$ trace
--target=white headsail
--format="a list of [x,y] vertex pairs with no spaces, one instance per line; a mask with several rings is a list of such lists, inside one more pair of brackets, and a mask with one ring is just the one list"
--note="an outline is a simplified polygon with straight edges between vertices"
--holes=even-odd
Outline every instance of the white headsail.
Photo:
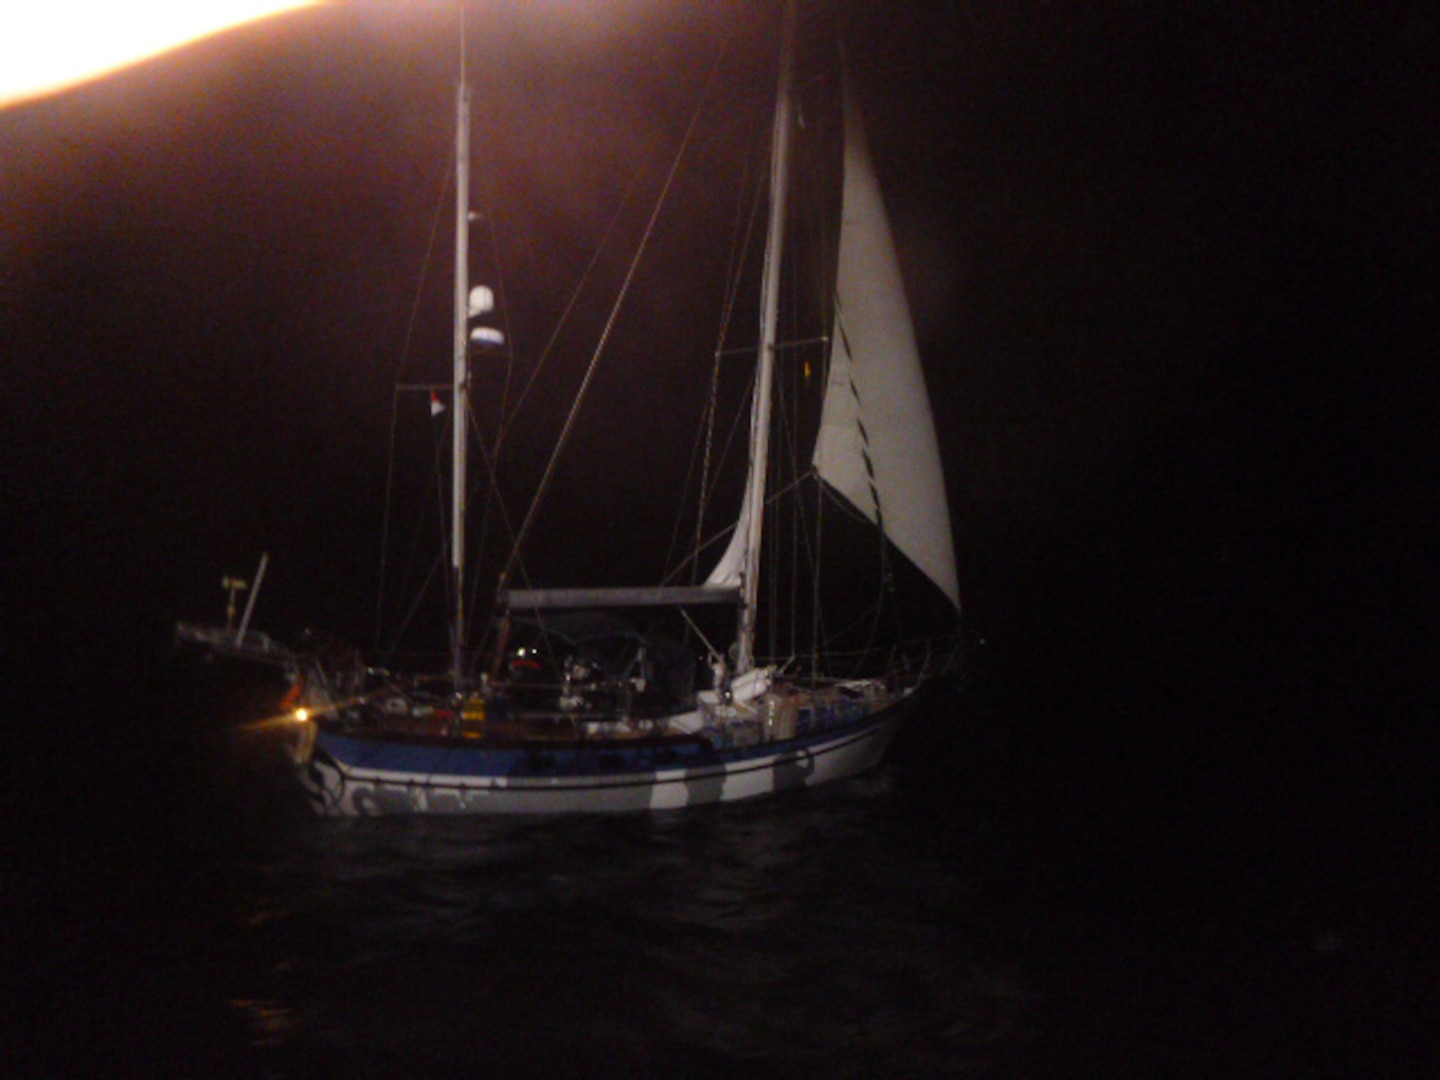
[[950,519],[935,427],[893,242],[859,112],[847,82],[845,97],[845,178],[831,363],[813,464],[821,478],[870,520],[959,607],[959,594]]

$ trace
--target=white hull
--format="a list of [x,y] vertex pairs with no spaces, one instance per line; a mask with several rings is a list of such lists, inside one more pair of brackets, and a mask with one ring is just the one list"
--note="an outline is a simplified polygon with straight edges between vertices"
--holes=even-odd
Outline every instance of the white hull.
[[458,747],[443,754],[445,761],[458,761],[456,773],[367,767],[358,761],[346,762],[362,741],[321,735],[309,764],[300,767],[301,778],[318,812],[332,817],[401,813],[498,813],[517,814],[604,813],[667,810],[748,799],[855,775],[877,766],[896,732],[908,703],[908,698],[859,722],[821,735],[712,754],[712,761],[692,766],[525,777],[485,774],[464,769],[468,757],[477,765],[483,752]]

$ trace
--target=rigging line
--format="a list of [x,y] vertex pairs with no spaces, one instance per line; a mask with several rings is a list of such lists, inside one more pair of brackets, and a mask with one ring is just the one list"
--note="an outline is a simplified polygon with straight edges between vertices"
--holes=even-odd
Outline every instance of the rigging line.
[[[942,633],[923,635],[911,635],[887,644],[883,651],[896,655],[913,654],[917,652],[933,653],[937,649],[955,645],[958,640],[955,633]],[[863,656],[863,651],[858,649],[834,649],[827,652],[828,656],[835,658],[857,658]]]
[[[453,567],[453,554],[448,549],[453,545],[452,532],[452,522],[446,520],[446,500],[442,497],[437,499],[437,510],[440,521],[442,540],[442,551],[451,555]],[[443,492],[445,485],[445,477],[442,464],[443,440],[437,448],[435,464],[437,491]],[[447,610],[453,610],[456,597],[452,594],[453,582],[453,575],[445,574],[445,603]],[[446,427],[463,422],[459,416],[454,416]]]
[[[730,249],[731,264],[727,271],[727,294],[718,330],[712,365],[709,394],[697,432],[703,434],[703,455],[697,454],[701,440],[696,437],[682,490],[682,508],[677,512],[665,563],[669,565],[678,544],[683,515],[683,493],[688,492],[695,470],[697,455],[701,458],[695,524],[691,553],[681,565],[689,564],[693,571],[698,569],[697,556],[702,545],[704,524],[716,480],[714,461],[714,435],[719,403],[719,388],[722,360],[728,353],[724,348],[738,299],[740,282],[753,238],[760,205],[760,188],[751,197],[751,208],[748,217],[744,211],[744,197],[737,201],[735,231],[744,235],[738,243],[732,242]],[[742,193],[749,188],[748,167],[752,154],[747,150],[743,159],[746,164],[740,185]],[[733,421],[726,447],[733,445],[736,426],[743,412]],[[678,568],[665,577],[669,581],[678,572]],[[699,575],[692,572],[692,584]]]
[[440,222],[450,184],[450,174],[454,161],[454,149],[452,148],[441,183],[421,271],[420,279],[417,285],[401,350],[400,360],[393,379],[398,383],[405,370],[410,358],[410,350],[422,303],[425,283],[431,264]]
[[[487,540],[493,507],[498,506],[498,513],[509,540],[513,541],[514,530],[499,494],[498,470],[501,453],[507,429],[506,416],[516,370],[513,329],[504,268],[488,176],[482,171],[479,176],[485,207],[483,214],[494,264],[499,303],[505,338],[505,376],[498,405],[493,450],[487,446],[473,408],[468,409],[467,425],[474,435],[474,442],[480,452],[487,479],[484,507],[481,513],[480,533],[475,550],[483,554]],[[471,581],[471,592],[465,611],[474,615],[482,575],[474,574]],[[475,491],[473,484],[467,495],[467,505]]]
[[400,391],[397,387],[392,393],[392,407],[389,438],[381,544],[377,590],[373,647],[378,650],[381,646],[385,598],[385,586],[388,564],[389,533],[391,525],[396,439]]
[[[879,622],[886,597],[894,593],[889,583],[893,581],[887,537],[883,533],[883,518],[879,523],[882,527],[875,532],[878,544],[880,580],[877,600],[870,609],[834,635],[835,640],[841,640],[867,619],[871,619],[870,636],[872,643],[878,630]],[[822,514],[825,505],[834,505],[853,520],[865,524],[870,524],[870,519],[846,498],[828,486],[817,474],[820,505],[816,514]],[[892,602],[892,607],[898,607],[898,602]]]
[[[804,500],[799,497],[791,502],[790,513],[793,523],[791,531],[790,558],[794,570],[791,575],[790,646],[793,652],[800,642],[799,617],[799,597],[801,589],[800,556],[802,546],[808,551],[808,540],[804,535],[806,523],[803,514]],[[786,424],[785,437],[789,444],[791,474],[796,475],[802,471],[800,462],[801,454],[798,420]],[[803,400],[802,372],[792,365],[791,374],[792,386],[791,393],[798,409],[798,403]]]
[[722,652],[715,647],[684,606],[679,606],[678,610],[683,619],[705,647],[709,656],[713,658],[722,656]]
[[[836,274],[840,229],[832,223],[830,209],[837,204],[831,197],[830,172],[818,168],[815,172],[823,181],[809,188],[808,221],[816,243],[812,249],[819,271],[815,278],[818,286],[816,297],[821,326],[827,328],[818,365],[816,385],[821,399],[820,424],[824,423],[824,405],[835,348],[849,343],[834,340],[829,329],[837,324],[838,302]],[[811,664],[812,682],[821,670],[822,647],[830,637],[827,614],[822,598],[825,573],[825,539],[826,507],[832,501],[840,503],[845,511],[853,514],[853,509],[831,491],[817,470],[811,470],[816,482],[813,512],[806,500],[796,499],[796,510],[803,520],[799,534],[805,542],[811,567]],[[830,121],[817,121],[817,137],[808,144],[811,153],[819,155],[829,142],[818,131],[830,129]],[[830,82],[827,76],[818,76],[811,80],[811,85]],[[811,525],[806,516],[813,516],[813,550]],[[843,149],[843,118],[840,138]]]
[[821,602],[822,562],[824,555],[824,509],[825,505],[824,486],[817,478],[815,504],[815,544],[813,561],[812,585],[811,666],[812,684],[820,669],[820,646],[824,629],[824,615]]
[[[716,474],[725,467],[725,462],[730,458],[740,435],[748,433],[749,409],[743,408],[738,410],[733,418],[718,460],[715,464]],[[747,400],[753,397],[755,390],[755,381],[758,374],[758,369],[752,371],[749,379],[750,385],[744,396]]]
[[579,413],[580,409],[647,247],[692,137],[723,58],[728,50],[728,41],[717,54],[706,82],[706,92],[701,95],[636,251],[604,329],[594,351],[555,448],[525,517],[514,547],[497,584],[497,591],[503,590],[545,495]]
[[874,602],[848,626],[841,630],[835,640],[840,640],[863,624],[869,624],[865,646],[860,650],[851,650],[857,657],[851,671],[852,678],[860,671],[865,656],[873,652],[881,620],[887,607],[894,607],[893,593],[887,553],[884,547],[885,539],[882,534],[879,539],[881,545],[878,589]]
[[[699,504],[697,511],[697,525],[691,553],[666,576],[666,582],[670,581],[687,565],[693,565],[702,551],[719,539],[702,540],[704,523],[712,494],[718,483],[718,475],[731,455],[739,436],[745,431],[745,423],[749,411],[741,407],[733,416],[718,461],[714,461],[712,432],[714,423],[714,415],[718,410],[718,364],[712,379],[712,400],[707,428],[706,462],[702,471]],[[751,370],[750,385],[742,397],[747,400],[752,394],[756,372]],[[721,535],[728,535],[733,529],[733,521]]]
[[[516,533],[500,492],[496,465],[487,454],[484,444],[477,439],[490,482],[483,525],[488,522],[489,508],[492,499],[498,510],[502,525],[511,543],[515,543]],[[476,656],[483,656],[491,646],[492,638],[497,649],[501,641],[496,636],[497,614],[492,607],[483,633],[476,647]],[[529,589],[534,587],[522,557],[518,562],[516,568],[524,588]],[[472,583],[471,612],[478,610],[478,603],[474,602],[478,594],[479,582],[476,574],[476,580]],[[472,414],[471,421],[476,424],[478,433],[478,422]]]
[[[384,513],[377,585],[375,647],[379,649],[382,635],[386,574],[388,569],[388,548],[393,494],[398,406],[398,386],[392,398],[392,413],[386,477]],[[425,253],[400,353],[400,359],[393,377],[397,385],[406,368],[422,302],[425,283],[431,263],[446,195],[449,188],[449,165],[443,173]],[[453,164],[453,149],[450,160]]]
[[429,571],[421,587],[417,592],[382,658],[384,667],[390,666],[402,640],[437,574],[445,562],[445,554],[442,550],[433,560]]
[[[848,624],[835,633],[833,640],[837,642],[843,641],[865,623],[869,622],[872,628],[870,636],[873,641],[873,627],[880,607],[883,600],[878,597],[868,605],[867,609],[859,614]],[[870,646],[863,648],[854,648],[842,650],[831,649],[827,648],[826,655],[833,658],[843,656],[862,657]]]
[[[754,157],[753,150],[758,134],[751,129],[743,159],[745,163],[740,187],[743,192],[750,191],[749,212],[745,213],[745,198],[737,200],[735,230],[744,234],[739,242],[730,245],[730,265],[727,269],[727,293],[717,334],[709,398],[704,420],[705,446],[700,478],[691,556],[666,578],[670,581],[687,562],[698,571],[698,556],[707,544],[702,542],[705,522],[720,472],[748,412],[740,409],[734,417],[718,462],[714,455],[714,430],[718,415],[721,360],[732,351],[725,349],[739,296],[742,282],[767,189],[757,184],[752,189],[749,165]],[[752,393],[756,373],[752,371],[746,398]],[[748,351],[758,353],[758,343]],[[676,530],[678,535],[679,517],[677,513]],[[692,582],[699,575],[692,573]]]
[[[496,652],[492,659],[493,664],[497,665],[503,661],[503,657],[498,650],[505,639],[497,633],[497,626],[510,618],[511,611],[506,607],[504,614],[497,617],[498,613],[493,611],[486,624],[486,628],[477,649],[477,655],[483,656],[490,647],[493,637]],[[525,589],[533,589],[534,585],[522,557],[517,561],[516,570]],[[544,613],[537,610],[533,613],[535,622],[544,629]]]
[[868,516],[838,490],[833,488],[821,478],[821,492],[827,503],[835,506],[853,521],[868,525],[873,524]]
[[[780,568],[781,532],[783,523],[778,509],[772,516],[769,508],[775,500],[766,498],[767,524],[774,523],[765,533],[764,540],[768,551],[769,565],[777,571],[763,576],[762,582],[768,595],[765,605],[766,627],[770,652],[776,656],[782,651],[779,628],[780,598],[782,587]],[[786,422],[788,403],[783,369],[772,378],[772,392],[774,396],[774,406],[770,452],[770,474],[777,480],[786,458],[787,426]]]
[[[803,398],[799,370],[793,364],[787,365],[789,380],[778,377],[773,381],[777,398],[775,437],[772,447],[772,458],[775,468],[785,467],[792,481],[765,501],[767,508],[801,484],[809,473],[800,466],[801,450],[797,416],[793,415]],[[805,523],[800,500],[789,506],[788,530],[791,540],[791,569],[787,575],[790,594],[789,650],[793,655],[798,643],[798,618],[799,568],[798,550]],[[772,652],[781,653],[779,620],[781,607],[779,603],[783,583],[777,573],[769,577],[768,630]],[[769,530],[768,545],[773,565],[779,567],[779,556],[782,546],[781,528]],[[798,306],[792,297],[798,287],[792,278],[784,284],[793,293],[787,307],[787,315],[793,332]]]
[[[671,585],[684,569],[696,560],[707,550],[724,541],[733,533],[737,523],[731,522],[716,534],[703,541],[697,549],[662,579],[661,585]],[[785,496],[813,475],[812,471],[794,479],[788,484],[767,496],[766,503],[767,508]]]
[[[497,465],[505,431],[503,422],[513,384],[516,362],[513,344],[514,338],[504,267],[493,208],[494,203],[490,196],[489,177],[482,171],[479,176],[482,189],[482,197],[487,208],[483,215],[490,241],[490,250],[494,263],[501,318],[504,324],[506,363],[506,372],[498,410],[502,422],[497,424],[494,455]],[[479,442],[478,428],[476,434]]]
[[[503,504],[499,499],[495,465],[479,431],[479,422],[471,408],[468,417],[468,428],[474,435],[474,442],[479,450],[488,481],[485,485],[485,495],[477,538],[472,544],[478,560],[483,557],[488,538],[493,507],[499,506],[498,514],[504,524],[508,526]],[[471,576],[469,596],[465,598],[466,624],[463,628],[465,640],[469,641],[469,624],[477,605],[481,575],[477,572]],[[471,506],[477,485],[472,478],[466,493],[466,505]]]
[[862,654],[862,658],[858,658],[851,670],[852,677],[857,675],[861,672],[863,665],[863,657],[867,657],[875,650],[875,643],[886,604],[886,598],[883,594],[873,607],[869,621],[869,634]]
[[616,230],[636,188],[636,179],[632,176],[626,190],[605,232],[580,277],[530,374],[508,414],[502,409],[496,444],[497,459],[505,437],[551,355],[562,331],[576,305],[594,269]]
[[[813,523],[813,539],[807,499],[798,496],[790,502],[790,510],[794,520],[792,532],[792,561],[794,568],[792,586],[792,634],[795,642],[799,642],[798,617],[801,567],[808,565],[811,569],[811,602],[813,613],[811,637],[812,643],[819,640],[821,631],[820,600],[820,589],[823,566],[821,555],[821,535],[822,521],[817,507]],[[790,422],[782,425],[782,436],[791,453],[791,468],[795,479],[784,491],[791,491],[813,478],[817,489],[823,489],[824,485],[817,471],[812,467],[802,468],[800,455],[801,445],[798,429]],[[798,400],[803,397],[803,388],[797,387],[793,390]],[[799,379],[798,373],[793,373],[795,380]]]
[[[664,577],[663,583],[671,584],[684,568],[695,563],[701,553],[732,533],[737,522],[732,521],[725,526],[720,533],[702,541],[697,535],[693,551]],[[731,455],[739,436],[747,431],[748,410],[742,407],[732,418],[730,428],[715,469],[717,475]],[[753,395],[756,372],[752,371],[750,378],[750,387],[745,391],[744,398],[748,399]],[[703,498],[704,505],[708,505],[708,491]],[[767,507],[771,500],[767,499]]]
[[[792,652],[798,648],[801,638],[799,624],[799,598],[802,586],[801,555],[802,547],[807,557],[810,553],[803,498],[797,497],[788,504],[792,524],[790,532],[790,558],[793,569],[790,578],[791,601],[790,614],[790,647]],[[801,476],[805,470],[802,465],[803,447],[800,414],[805,398],[806,380],[800,364],[792,363],[789,368],[792,407],[782,426],[782,444],[788,452],[791,476]],[[798,323],[799,304],[795,304],[792,317]],[[792,288],[798,293],[802,286],[792,280]]]
[[[749,214],[745,213],[745,198],[737,199],[735,233],[743,235],[738,244],[732,242],[730,249],[731,264],[727,271],[728,291],[719,326],[704,425],[705,439],[690,563],[698,571],[697,557],[700,550],[710,501],[717,479],[719,466],[714,462],[714,432],[718,415],[721,363],[739,295],[744,268],[748,261],[762,202],[763,188],[756,185],[751,193]],[[750,165],[757,133],[752,128],[743,160],[745,164],[740,185],[742,193],[751,189]],[[732,424],[730,440],[734,438],[735,429]],[[699,576],[692,572],[692,582]],[[677,534],[680,519],[677,513]]]
[[[476,440],[488,480],[485,504],[481,522],[481,533],[478,550],[483,552],[493,505],[509,542],[513,544],[516,539],[515,529],[500,494],[498,479],[498,459],[494,458],[479,437],[478,421],[472,411],[468,421],[476,435]],[[480,574],[474,575],[470,599],[472,612],[479,606],[475,602],[478,596]]]
[[[807,346],[821,344],[828,344],[830,339],[826,334],[802,339],[778,341],[774,344],[777,352],[792,350]],[[742,355],[752,355],[758,353],[760,347],[756,345],[747,345],[723,350],[718,354],[723,357]]]
[[[706,479],[708,472],[718,400],[720,358],[718,354],[713,359],[709,392],[692,446],[670,539],[662,565],[670,564],[677,548],[684,514],[683,506],[696,472],[697,459],[700,463],[700,477],[698,483],[695,525],[691,548],[692,556],[700,544],[707,501]],[[686,561],[693,567],[697,565],[693,558],[687,557]],[[695,584],[697,575],[692,572],[690,584]]]
[[[404,617],[391,638],[389,646],[384,650],[383,660],[386,665],[390,663],[423,599],[428,592],[438,569],[444,562],[448,553],[442,543],[440,550],[436,556],[424,581],[417,591]],[[447,446],[445,435],[445,426],[441,424],[441,430],[435,440],[434,453],[434,485],[427,494],[426,499],[434,495],[441,517],[441,538],[449,536],[444,519],[445,500],[439,495],[444,486],[443,461]],[[408,581],[421,545],[420,536],[425,527],[421,516],[417,515],[414,530],[409,547],[409,556],[402,582]]]

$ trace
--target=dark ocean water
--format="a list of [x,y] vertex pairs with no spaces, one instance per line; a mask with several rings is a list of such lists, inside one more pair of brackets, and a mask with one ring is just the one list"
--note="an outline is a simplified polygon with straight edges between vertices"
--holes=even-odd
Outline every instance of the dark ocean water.
[[261,713],[269,694],[171,665],[157,682],[152,715],[109,713],[108,736],[57,754],[9,791],[6,821],[24,835],[9,844],[6,1076],[756,1076],[760,1077],[1305,1076],[1431,1075],[1435,995],[1431,854],[1385,818],[1407,804],[1423,813],[1427,793],[1354,778],[1327,750],[1299,756],[1283,728],[1220,724],[1193,681],[1167,699],[1134,670],[1124,685],[1009,665],[1000,657],[967,690],[913,719],[878,772],[810,792],[674,815],[548,820],[428,819],[316,820],[288,781],[271,737],[236,722]]
[[923,801],[910,797],[902,764],[814,792],[685,814],[573,819],[315,819],[287,783],[272,738],[221,726],[193,739],[162,769],[124,751],[94,767],[125,775],[91,791],[110,800],[54,829],[21,901],[25,931],[17,935],[20,1038],[9,1050],[16,1075],[237,1075],[732,1076],[1017,1075],[1031,1055],[1031,985],[997,912],[992,878],[966,832],[939,828]]

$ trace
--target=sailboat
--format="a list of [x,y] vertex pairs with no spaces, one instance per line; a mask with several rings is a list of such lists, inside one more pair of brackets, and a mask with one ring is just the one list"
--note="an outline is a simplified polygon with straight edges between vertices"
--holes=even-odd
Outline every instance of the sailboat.
[[[911,566],[952,622],[939,634],[836,655],[816,638],[781,655],[763,652],[761,644],[766,519],[779,499],[770,473],[778,378],[789,345],[780,336],[781,283],[794,133],[794,3],[785,11],[770,143],[768,210],[745,485],[729,541],[703,580],[646,587],[516,588],[511,579],[532,520],[525,518],[498,581],[484,656],[472,642],[466,609],[467,538],[470,366],[475,316],[488,310],[494,297],[468,281],[470,97],[462,51],[457,99],[454,330],[449,530],[449,671],[408,677],[366,665],[357,652],[332,649],[291,650],[248,630],[249,606],[239,631],[181,627],[181,636],[219,651],[248,654],[285,666],[293,683],[285,701],[296,773],[318,812],[330,815],[393,813],[550,813],[666,810],[753,798],[861,774],[879,764],[905,716],[959,660],[959,589],[939,446],[889,225],[850,82],[843,80],[843,180],[838,244],[832,249],[828,354],[807,480],[818,500],[874,534],[883,559]],[[688,643],[637,630],[622,615],[660,611],[694,631]],[[701,631],[699,613],[719,610],[735,636],[726,648]],[[806,617],[817,631],[823,623],[816,598]]]

